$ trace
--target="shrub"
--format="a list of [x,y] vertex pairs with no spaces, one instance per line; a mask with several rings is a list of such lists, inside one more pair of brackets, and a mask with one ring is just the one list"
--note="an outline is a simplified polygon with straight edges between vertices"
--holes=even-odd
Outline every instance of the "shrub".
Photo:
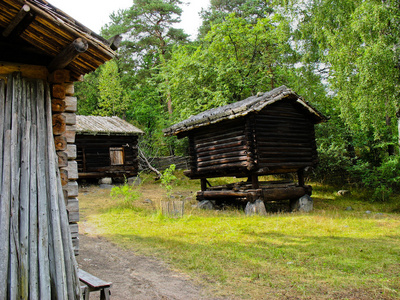
[[167,196],[169,199],[172,193],[173,185],[172,187],[172,182],[176,180],[177,178],[174,174],[175,168],[176,168],[175,164],[171,164],[168,168],[163,171],[161,178],[161,183],[164,187],[165,188],[167,193]]
[[122,206],[128,208],[132,208],[134,204],[135,201],[140,198],[141,194],[138,188],[130,185],[125,181],[124,185],[118,186],[114,186],[111,190],[110,194],[112,198],[117,199],[122,198]]

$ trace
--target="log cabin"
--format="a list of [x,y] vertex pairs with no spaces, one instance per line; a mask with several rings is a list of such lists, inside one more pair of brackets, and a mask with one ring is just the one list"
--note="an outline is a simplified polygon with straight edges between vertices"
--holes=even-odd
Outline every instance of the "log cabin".
[[78,223],[79,217],[76,152],[75,140],[77,99],[74,95],[74,82],[81,80],[83,75],[93,71],[101,65],[114,57],[120,39],[116,38],[109,42],[46,1],[42,0],[0,0],[0,188],[1,192],[0,211],[0,299],[79,299],[80,290],[75,256],[78,250]]
[[[311,193],[311,187],[304,184],[304,170],[317,166],[318,160],[315,138],[314,125],[328,120],[324,116],[289,88],[282,86],[271,91],[253,96],[241,101],[217,108],[211,109],[191,117],[164,130],[165,135],[175,135],[179,138],[189,137],[190,170],[185,171],[185,175],[192,179],[201,179],[201,191],[197,193],[197,200],[211,199],[215,200],[238,199],[252,202],[258,199],[269,201],[291,200]],[[294,173],[298,175],[298,183],[294,184],[290,182],[259,182],[259,176]],[[217,177],[242,177],[248,180],[239,183],[223,186],[211,186],[207,179]]]
[[78,172],[79,178],[126,177],[130,177],[137,176],[139,167],[138,158],[138,137],[145,132],[118,117],[84,116],[77,115],[77,129],[76,138],[77,154]]

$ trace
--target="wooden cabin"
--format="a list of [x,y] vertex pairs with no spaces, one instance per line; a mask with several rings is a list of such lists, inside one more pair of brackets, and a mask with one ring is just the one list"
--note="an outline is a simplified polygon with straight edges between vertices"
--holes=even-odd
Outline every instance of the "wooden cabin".
[[74,95],[74,82],[80,80],[84,74],[91,72],[115,56],[116,45],[121,41],[118,37],[109,42],[44,0],[0,0],[0,188],[1,192],[0,211],[0,299],[78,299],[80,291],[75,256],[78,250],[78,225],[79,217],[76,152],[75,140],[77,99]]
[[[190,169],[184,173],[188,178],[201,180],[201,191],[197,195],[198,200],[209,199],[240,199],[250,201],[261,199],[265,201],[275,201],[298,198],[306,194],[311,194],[311,187],[304,185],[304,169],[316,167],[318,160],[315,138],[314,125],[327,120],[324,116],[294,92],[286,87],[282,86],[273,90],[241,101],[217,108],[212,109],[191,117],[164,130],[165,135],[175,135],[179,138],[189,137]],[[298,173],[298,183],[274,182],[259,182],[259,176],[286,173]],[[207,178],[222,177],[245,177],[247,180],[233,185],[214,187],[210,186]]]
[[91,116],[83,116],[77,115],[77,131],[76,138],[77,152],[78,172],[79,178],[125,177],[132,177],[138,175],[138,137],[144,133],[144,132],[131,124],[115,116],[111,117]]

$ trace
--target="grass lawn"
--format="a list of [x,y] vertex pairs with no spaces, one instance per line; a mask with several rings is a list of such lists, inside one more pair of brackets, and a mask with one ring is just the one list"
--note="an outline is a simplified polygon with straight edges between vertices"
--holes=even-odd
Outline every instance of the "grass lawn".
[[[173,267],[188,274],[215,295],[232,299],[400,299],[400,209],[400,196],[387,203],[370,203],[363,199],[365,194],[352,191],[353,196],[337,197],[334,188],[313,184],[314,211],[310,213],[285,213],[271,214],[266,217],[253,216],[248,218],[241,210],[205,211],[192,207],[194,195],[199,188],[199,182],[186,180],[179,173],[173,196],[186,200],[184,217],[175,219],[162,216],[159,212],[159,202],[165,198],[165,190],[149,177],[134,191],[135,197],[129,198],[131,191],[124,190],[120,196],[110,197],[110,191],[93,186],[80,188],[81,219],[96,228],[96,232],[122,246],[143,254],[155,256],[168,262]],[[353,210],[346,210],[350,205]]]

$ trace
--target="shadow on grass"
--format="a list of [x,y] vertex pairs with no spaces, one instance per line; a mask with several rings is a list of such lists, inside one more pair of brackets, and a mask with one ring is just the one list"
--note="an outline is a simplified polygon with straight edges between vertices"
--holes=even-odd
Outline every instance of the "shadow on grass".
[[209,283],[213,283],[219,286],[223,285],[227,293],[238,295],[242,293],[249,293],[256,297],[266,287],[273,289],[279,295],[285,291],[289,286],[296,287],[292,289],[293,296],[321,294],[327,296],[340,289],[355,290],[360,290],[374,294],[390,290],[393,295],[399,296],[398,274],[400,273],[400,258],[398,254],[400,249],[400,235],[387,236],[377,239],[338,237],[324,237],[287,235],[276,232],[265,234],[260,234],[242,231],[243,239],[234,241],[227,241],[212,239],[207,242],[195,240],[190,236],[181,237],[177,235],[169,237],[147,237],[136,235],[107,235],[111,240],[129,247],[133,245],[142,249],[145,253],[154,255],[168,261],[178,268],[196,275]]

